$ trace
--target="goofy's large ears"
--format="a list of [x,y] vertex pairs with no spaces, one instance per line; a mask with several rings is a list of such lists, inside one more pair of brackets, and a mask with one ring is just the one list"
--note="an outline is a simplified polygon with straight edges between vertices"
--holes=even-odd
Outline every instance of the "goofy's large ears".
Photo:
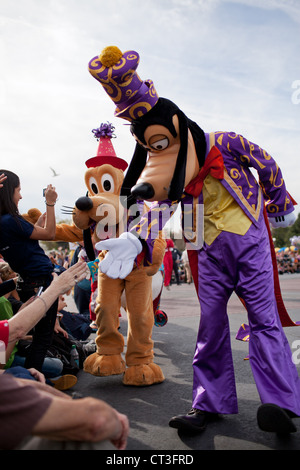
[[184,190],[186,170],[187,159],[188,143],[188,122],[187,118],[184,113],[180,109],[176,113],[178,117],[179,123],[180,148],[178,154],[175,168],[173,176],[170,185],[169,189],[168,194],[169,199],[173,201],[180,199],[182,195]]
[[126,197],[126,206],[130,207],[131,205],[136,203],[136,199],[131,193],[131,188],[135,185],[143,170],[146,164],[147,158],[147,150],[139,144],[137,142],[135,149],[135,151],[130,164],[127,171],[120,191],[121,201],[123,201]]

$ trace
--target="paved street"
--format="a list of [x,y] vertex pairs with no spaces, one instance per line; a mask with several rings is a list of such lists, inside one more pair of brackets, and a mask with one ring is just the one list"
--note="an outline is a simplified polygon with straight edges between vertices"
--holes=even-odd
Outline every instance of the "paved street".
[[[192,361],[199,320],[199,306],[193,284],[185,284],[178,286],[171,286],[171,291],[163,290],[161,309],[168,314],[168,323],[163,327],[154,327],[153,336],[155,343],[155,360],[162,367],[166,379],[162,384],[140,388],[123,386],[121,376],[95,377],[80,371],[77,384],[74,389],[82,394],[100,398],[105,400],[121,412],[127,414],[130,420],[131,430],[127,451],[148,450],[152,452],[163,451],[189,452],[197,450],[300,450],[300,418],[294,421],[299,431],[284,438],[271,433],[265,433],[258,428],[256,420],[256,412],[260,402],[252,376],[249,361],[245,359],[248,353],[248,344],[234,339],[241,324],[247,321],[245,309],[235,295],[229,301],[229,314],[239,407],[239,414],[222,417],[209,425],[204,433],[194,436],[186,436],[168,426],[169,419],[176,414],[188,412],[191,405],[192,381]],[[300,274],[280,276],[282,292],[288,312],[294,321],[300,321]],[[288,327],[285,331],[296,358],[300,358],[297,354],[297,347],[300,352],[300,327]],[[124,313],[121,322],[121,330],[126,338],[127,322]]]

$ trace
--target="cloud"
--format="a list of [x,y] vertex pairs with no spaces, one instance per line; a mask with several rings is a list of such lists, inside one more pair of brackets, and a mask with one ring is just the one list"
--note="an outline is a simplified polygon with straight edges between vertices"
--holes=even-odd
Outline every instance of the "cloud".
[[[107,2],[96,0],[22,0],[16,9],[14,2],[0,1],[0,18],[1,36],[0,57],[2,73],[0,79],[0,146],[2,166],[20,174],[23,193],[22,206],[25,212],[30,207],[43,208],[42,187],[51,182],[57,185],[59,196],[57,216],[61,218],[60,208],[63,204],[72,205],[85,191],[84,179],[85,161],[96,153],[97,143],[90,131],[102,122],[110,121],[115,125],[117,137],[113,142],[117,154],[129,161],[133,153],[134,143],[125,122],[114,117],[114,106],[97,81],[92,78],[87,70],[88,61],[106,46],[113,44],[124,50],[137,50],[140,55],[139,75],[144,79],[152,78],[159,94],[175,101],[190,118],[198,122],[206,131],[225,130],[240,132],[269,151],[278,161],[284,172],[290,192],[300,201],[300,191],[295,168],[296,163],[295,150],[299,148],[299,121],[300,105],[292,104],[292,83],[300,79],[298,55],[300,48],[298,3],[294,1],[222,0],[153,0],[149,2],[114,0]],[[50,166],[60,173],[60,177],[52,178]]]
[[257,8],[271,11],[277,9],[289,16],[290,16],[293,21],[300,23],[300,11],[299,4],[298,0],[265,0],[263,3],[259,0],[226,0],[229,2],[236,3],[238,4]]

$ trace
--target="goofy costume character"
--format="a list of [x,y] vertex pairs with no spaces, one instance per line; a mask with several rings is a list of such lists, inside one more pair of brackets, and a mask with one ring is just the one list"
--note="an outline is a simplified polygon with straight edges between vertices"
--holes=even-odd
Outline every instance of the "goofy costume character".
[[[121,193],[130,199],[137,198],[152,202],[150,210],[128,234],[128,248],[117,239],[110,247],[110,261],[121,274],[122,265],[129,260],[124,254],[130,252],[134,258],[145,246],[150,246],[179,203],[182,209],[183,232],[187,242],[191,267],[201,309],[201,316],[193,364],[194,377],[192,410],[187,414],[173,417],[168,424],[178,429],[198,432],[203,430],[212,414],[236,414],[238,410],[227,310],[227,303],[233,291],[237,293],[247,309],[250,329],[249,358],[257,388],[262,402],[257,414],[258,426],[265,431],[287,433],[297,431],[292,418],[300,415],[300,382],[287,340],[283,331],[274,290],[274,279],[268,219],[273,227],[292,225],[295,220],[293,200],[287,192],[281,171],[272,157],[264,150],[240,135],[230,132],[218,132],[207,134],[172,102],[158,96],[151,80],[143,82],[135,72],[140,59],[136,51],[121,52],[117,47],[105,48],[100,56],[92,59],[89,65],[90,72],[103,86],[117,106],[115,115],[131,122],[131,132],[137,143],[135,152],[124,180]],[[139,250],[133,251],[130,237],[134,234],[140,242]],[[258,171],[259,181],[251,174],[250,167]],[[100,268],[106,272],[108,264],[104,261]]]

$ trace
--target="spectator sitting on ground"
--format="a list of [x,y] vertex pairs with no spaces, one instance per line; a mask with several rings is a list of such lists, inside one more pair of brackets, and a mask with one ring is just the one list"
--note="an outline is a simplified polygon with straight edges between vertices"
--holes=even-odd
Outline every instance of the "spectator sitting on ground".
[[[8,263],[3,260],[0,265],[0,275],[2,282],[4,282],[10,280],[17,280],[17,275],[10,267]],[[19,301],[21,299],[20,298],[17,292],[15,284],[14,286],[12,285],[13,288],[9,291],[10,297],[12,297]]]
[[[58,358],[51,358],[46,356],[43,363],[42,372],[47,379],[53,379],[53,383],[55,386],[68,388],[74,385],[77,381],[76,377],[70,376],[62,378],[61,376],[63,369],[63,362]],[[26,356],[20,355],[17,341],[10,343],[9,344],[6,351],[6,363],[1,365],[0,364],[0,369],[3,368],[7,370],[11,368],[10,373],[20,373],[20,369],[14,369],[19,366],[23,368],[25,364]],[[10,299],[12,299],[15,311],[17,311],[22,308],[31,303],[32,299],[31,299],[24,304],[14,296],[12,292],[0,298],[0,320],[9,320],[14,314],[13,308]],[[0,282],[7,279],[16,277],[16,274],[11,269],[7,263],[1,263],[0,270]],[[21,339],[31,342],[32,336],[26,336]]]
[[63,330],[62,333],[80,341],[85,341],[94,331],[90,326],[90,320],[84,315],[66,310],[67,304],[63,296],[61,296],[59,300],[58,310],[59,326],[57,319],[56,326],[57,332],[60,328]]
[[[77,263],[72,270],[68,270],[60,281],[54,280],[50,286],[41,296],[31,300],[18,311],[20,312],[13,316],[10,303],[5,297],[1,298],[0,312],[3,321],[0,324],[0,340],[5,342],[1,335],[5,337],[5,326],[10,329],[9,341],[6,339],[6,353],[4,358],[2,358],[3,367],[7,368],[17,365],[23,365],[19,360],[16,362],[17,356],[14,355],[17,353],[16,342],[23,337],[34,327],[37,322],[33,320],[37,318],[41,319],[44,315],[45,311],[41,307],[50,305],[51,303],[47,301],[50,293],[50,299],[53,299],[53,294],[57,293],[57,290],[62,288],[68,283],[76,284],[74,276],[80,276],[80,279],[84,278],[84,273],[86,274],[86,267],[85,263]],[[61,389],[66,389],[73,385],[77,382],[77,378],[72,376],[63,376],[52,380],[55,386]],[[58,371],[62,372],[62,363]],[[59,291],[54,300],[61,294]],[[36,301],[41,299],[42,303]],[[12,369],[10,372],[14,372]],[[13,328],[10,327],[12,324]]]
[[[16,378],[2,373],[0,377],[0,445],[1,449],[40,450],[122,450],[126,448],[129,431],[129,425],[128,418],[124,415],[119,413],[104,401],[88,397],[74,400],[67,395],[39,382]],[[24,439],[33,436],[42,436],[42,439],[36,437],[24,444]]]
[[[11,291],[15,289],[15,281],[14,279],[10,279],[10,280],[3,282],[0,285],[0,297],[6,294],[11,292]],[[1,262],[0,265],[2,264]]]
[[[125,449],[129,430],[128,417],[119,413],[103,401],[90,398],[84,398],[76,400],[44,384],[42,374],[35,380],[29,380],[16,378],[3,371],[0,375],[0,449],[37,449],[41,450],[60,449],[92,449],[94,444],[94,449]],[[86,263],[78,263],[66,271],[60,277],[56,276],[46,291],[8,320],[0,322],[0,339],[6,346],[11,341],[15,341],[21,338],[36,325],[45,314],[49,306],[61,295],[86,276]],[[43,435],[43,439],[34,439],[24,445],[24,438]]]

